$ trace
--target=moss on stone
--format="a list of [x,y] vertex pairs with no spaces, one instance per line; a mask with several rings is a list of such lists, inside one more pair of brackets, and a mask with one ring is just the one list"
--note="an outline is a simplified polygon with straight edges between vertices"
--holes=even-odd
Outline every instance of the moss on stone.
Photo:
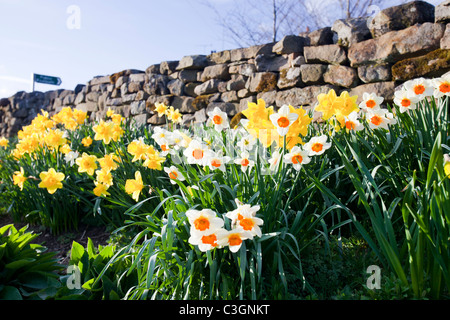
[[392,66],[392,76],[394,81],[404,81],[424,76],[439,76],[450,69],[450,50],[446,49],[437,49],[423,56],[406,59],[399,61]]
[[266,73],[262,75],[261,80],[258,85],[255,89],[256,92],[265,92],[270,91],[275,89],[277,85],[277,78],[276,74],[272,73]]
[[208,94],[204,95],[200,95],[194,98],[193,102],[192,100],[192,105],[195,110],[199,110],[205,108],[206,108],[209,103],[210,97],[211,99],[212,94]]
[[235,116],[234,115],[230,121],[230,126],[231,128],[235,128],[239,123],[241,119],[245,119],[246,118],[242,112],[238,112]]

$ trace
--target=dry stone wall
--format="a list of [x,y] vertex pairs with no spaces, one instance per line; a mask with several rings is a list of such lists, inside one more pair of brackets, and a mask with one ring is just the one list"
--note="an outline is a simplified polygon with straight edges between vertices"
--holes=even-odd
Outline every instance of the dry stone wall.
[[337,21],[331,26],[303,34],[286,36],[278,42],[211,53],[210,55],[194,55],[182,57],[179,61],[165,61],[150,66],[145,70],[124,70],[110,75],[98,76],[72,90],[56,90],[45,92],[19,92],[11,97],[0,99],[0,136],[10,136],[33,119],[42,109],[52,114],[67,106],[87,111],[91,120],[103,119],[109,107],[127,117],[132,117],[140,124],[162,125],[166,120],[157,116],[153,110],[157,101],[181,110],[184,125],[206,121],[208,111],[218,107],[227,113],[234,122],[240,118],[240,112],[247,107],[248,101],[255,102],[260,98],[277,107],[287,104],[302,106],[307,109],[315,106],[317,94],[334,89],[339,93],[345,90],[362,98],[363,92],[373,92],[384,97],[388,102],[392,100],[395,88],[403,82],[416,77],[433,77],[442,75],[450,70],[450,0],[446,0],[436,7],[424,1],[415,1],[382,10],[376,16]]

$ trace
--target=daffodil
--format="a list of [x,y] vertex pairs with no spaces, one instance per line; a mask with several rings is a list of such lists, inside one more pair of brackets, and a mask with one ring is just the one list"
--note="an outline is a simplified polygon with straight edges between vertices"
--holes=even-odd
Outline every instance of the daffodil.
[[359,116],[357,112],[353,112],[344,118],[345,124],[345,128],[349,131],[359,131],[364,129],[364,127],[362,123],[360,122],[358,118]]
[[239,200],[235,198],[235,202],[238,208],[225,214],[227,218],[231,219],[231,225],[235,228],[241,228],[252,233],[253,236],[261,237],[262,233],[260,227],[265,222],[256,216],[257,212],[261,209],[259,205],[252,206],[249,204],[244,204]]
[[218,239],[222,237],[226,234],[226,230],[222,228],[218,229],[212,230],[208,232],[193,232],[190,236],[188,240],[190,244],[198,246],[198,249],[203,252],[214,249],[214,248],[218,247]]
[[99,124],[94,125],[92,129],[93,129],[95,133],[94,140],[102,140],[104,144],[109,144],[115,137],[115,126],[114,122],[109,121],[107,122],[100,120]]
[[321,112],[322,114],[322,119],[326,121],[330,119],[335,113],[335,103],[337,99],[337,95],[334,89],[330,89],[328,93],[321,93],[317,96],[318,104],[315,108],[316,113],[317,112]]
[[401,113],[412,110],[416,109],[416,105],[419,101],[417,97],[412,92],[405,89],[401,89],[394,92],[394,103],[398,106]]
[[372,110],[366,113],[366,120],[367,120],[371,129],[377,129],[382,128],[388,130],[389,130],[389,125],[396,124],[397,122],[393,115],[389,110],[385,109],[381,109],[377,110]]
[[9,143],[8,139],[4,138],[6,137],[1,137],[0,140],[0,147],[4,147],[5,148],[7,147]]
[[206,163],[206,154],[209,149],[205,144],[195,139],[193,139],[189,144],[189,146],[185,149],[183,153],[186,158],[188,163],[191,164],[205,165]]
[[376,110],[372,110],[368,111],[366,115],[366,119],[368,122],[369,126],[371,129],[375,129],[382,128],[388,130],[388,126],[397,123],[397,119],[393,118],[393,114],[391,113],[386,109],[380,109]]
[[212,151],[208,151],[207,156],[206,165],[212,170],[219,170],[223,172],[227,171],[225,165],[232,159],[228,156],[225,156],[221,153],[217,153]]
[[81,173],[85,172],[89,175],[93,175],[98,166],[97,165],[97,157],[94,155],[90,155],[84,152],[81,157],[77,158],[75,162],[78,166],[78,172]]
[[420,101],[427,97],[431,96],[433,93],[434,89],[430,80],[421,77],[419,78],[418,78],[406,81],[403,85],[403,88],[407,91],[411,93],[411,96],[415,97],[417,101]]
[[171,106],[167,112],[167,118],[174,123],[180,123],[182,120],[182,115],[178,109],[175,109],[172,107]]
[[95,187],[93,190],[93,193],[98,197],[104,197],[110,195],[109,191],[108,193],[107,191],[109,187],[109,186],[104,184],[97,181],[94,181]]
[[290,152],[284,155],[284,162],[288,164],[292,164],[295,170],[299,171],[300,170],[302,165],[304,164],[308,164],[311,160],[311,159],[308,154],[308,152],[297,146],[294,146],[290,151]]
[[162,117],[162,116],[166,115],[166,114],[168,110],[168,106],[167,106],[163,103],[155,103],[155,111],[158,113],[158,117]]
[[76,160],[79,156],[79,153],[76,151],[71,151],[66,154],[65,154],[64,158],[65,162],[69,164],[71,166],[73,166]]
[[83,138],[81,141],[81,143],[84,145],[82,146],[88,147],[93,143],[93,139],[92,138],[88,136],[88,137]]
[[245,151],[241,153],[240,157],[234,160],[234,163],[241,166],[241,170],[244,172],[251,169],[255,164],[255,163],[250,157],[249,153],[246,151]]
[[440,98],[444,96],[450,96],[450,75],[446,74],[438,78],[436,78],[432,80],[432,84],[434,88],[433,96],[436,98]]
[[98,161],[99,164],[102,169],[108,171],[113,171],[117,169],[119,165],[118,162],[120,161],[119,157],[115,154],[113,153],[109,153],[111,154],[105,154],[103,158],[99,158]]
[[108,186],[108,187],[113,185],[113,178],[111,172],[103,169],[101,170],[97,170],[95,171],[96,175],[96,181],[105,185]]
[[283,105],[278,111],[278,112],[270,115],[269,117],[271,121],[276,128],[278,133],[280,136],[284,136],[288,133],[289,129],[293,122],[297,120],[298,116],[299,115],[295,113],[291,113],[291,111],[290,106],[286,105]]
[[331,147],[331,143],[327,142],[327,136],[325,135],[320,135],[322,136],[312,137],[303,147],[303,149],[307,151],[309,156],[321,155],[322,154],[328,149]]
[[141,174],[138,170],[135,173],[135,179],[127,179],[125,185],[125,190],[127,194],[131,194],[133,199],[137,202],[139,198],[139,196],[144,186]]
[[336,119],[341,127],[345,127],[345,118],[353,112],[358,112],[359,110],[358,106],[356,102],[357,98],[357,96],[350,96],[350,95],[347,91],[343,91],[340,95],[336,100],[334,114],[335,119]]
[[197,210],[191,209],[186,212],[186,216],[191,226],[191,234],[196,232],[198,233],[207,234],[212,231],[214,231],[223,227],[224,223],[223,219],[219,218],[213,210],[209,209]]
[[28,178],[24,176],[24,171],[23,167],[20,167],[20,171],[15,171],[13,177],[13,181],[14,185],[20,186],[19,187],[22,192],[24,184],[24,183],[27,179]]
[[155,151],[156,152],[151,152],[147,153],[145,159],[143,163],[143,166],[147,167],[147,168],[155,170],[162,170],[162,165],[166,159],[165,157],[160,156],[160,154],[159,153]]
[[359,108],[366,111],[369,110],[379,109],[381,105],[381,104],[384,100],[384,98],[376,95],[375,93],[370,93],[364,92],[362,98],[362,100],[359,105]]
[[184,181],[185,179],[176,166],[171,166],[169,167],[165,167],[164,170],[168,175],[170,179],[171,184],[176,184],[176,181]]
[[132,162],[135,162],[139,160],[144,160],[146,159],[146,155],[149,151],[151,147],[144,142],[142,137],[138,138],[140,139],[134,140],[128,145],[127,150],[133,157]]
[[265,106],[265,101],[262,99],[258,99],[256,103],[248,102],[248,108],[242,112],[248,121],[246,122],[245,127],[249,133],[259,140],[264,147],[268,147],[275,141],[279,141],[279,134],[278,134],[275,126],[270,119],[270,115],[274,113],[273,107],[271,106],[267,108]]
[[46,188],[49,193],[51,194],[55,193],[57,189],[59,189],[63,188],[62,182],[60,181],[63,181],[65,177],[64,173],[58,172],[56,172],[54,168],[52,168],[47,171],[41,172],[39,176],[41,180],[41,181],[38,185],[39,188]]
[[228,246],[231,252],[235,253],[236,252],[240,249],[244,240],[253,238],[253,237],[252,233],[241,228],[237,228],[230,230],[226,230],[226,231],[219,234],[217,242],[219,246]]
[[112,110],[109,106],[108,109],[106,113],[107,118],[108,117],[112,117],[115,113],[114,110]]
[[229,126],[228,115],[217,107],[216,106],[213,110],[208,112],[209,119],[213,124],[216,131],[220,132],[225,129],[230,127]]
[[272,154],[270,159],[269,160],[269,170],[272,171],[276,171],[280,165],[281,163],[282,154],[281,154],[279,150],[275,150]]
[[44,141],[47,146],[47,147],[56,149],[61,146],[65,144],[66,144],[67,140],[64,136],[65,136],[64,132],[58,129],[54,129],[56,130],[49,130],[45,136]]
[[246,151],[244,150],[251,151],[254,146],[256,143],[256,138],[249,134],[247,134],[243,136],[236,144],[239,148],[242,151]]
[[87,118],[87,112],[82,110],[76,109],[74,109],[73,112],[73,116],[76,122],[80,125],[84,123]]

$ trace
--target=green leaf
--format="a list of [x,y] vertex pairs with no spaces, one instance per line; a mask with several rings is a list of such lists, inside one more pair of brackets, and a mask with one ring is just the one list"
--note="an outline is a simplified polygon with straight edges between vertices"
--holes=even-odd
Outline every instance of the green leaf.
[[87,290],[93,290],[93,286],[95,279],[96,278],[93,278],[85,282],[82,286],[82,288],[83,288]]
[[17,269],[25,266],[31,263],[36,261],[37,260],[33,258],[29,258],[27,259],[23,259],[11,262],[5,265],[5,268],[10,269]]
[[85,250],[83,246],[75,241],[73,241],[71,251],[70,257],[71,263],[78,263],[82,258],[85,252]]
[[23,300],[22,296],[17,288],[10,286],[5,286],[1,292],[0,290],[0,300]]

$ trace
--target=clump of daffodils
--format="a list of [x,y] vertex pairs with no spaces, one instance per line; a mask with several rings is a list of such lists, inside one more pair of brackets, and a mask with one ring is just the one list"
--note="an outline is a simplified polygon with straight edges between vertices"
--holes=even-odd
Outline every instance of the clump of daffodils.
[[[196,210],[190,209],[186,213],[190,226],[190,234],[189,243],[198,246],[199,250],[204,252],[216,248],[221,248],[228,247],[231,252],[237,252],[241,248],[243,241],[257,237],[261,237],[262,232],[260,227],[263,225],[263,220],[255,215],[260,209],[260,205],[252,206],[248,204],[244,204],[237,199],[235,200],[237,207],[235,210],[228,212],[220,218],[217,213],[210,209]],[[225,223],[223,217],[227,218],[231,220],[231,228],[228,230],[224,228]]]

